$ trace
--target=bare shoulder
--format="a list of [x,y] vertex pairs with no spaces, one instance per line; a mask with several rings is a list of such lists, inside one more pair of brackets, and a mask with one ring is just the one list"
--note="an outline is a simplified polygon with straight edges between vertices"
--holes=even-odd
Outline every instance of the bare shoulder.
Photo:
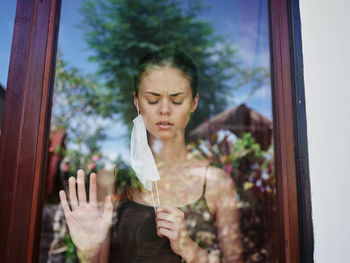
[[207,169],[207,190],[209,195],[209,193],[218,194],[223,193],[227,193],[227,191],[235,191],[236,187],[234,182],[229,173],[224,170],[224,169],[213,166],[209,166]]
[[208,204],[209,208],[212,213],[216,213],[218,208],[223,202],[227,202],[229,200],[234,200],[236,196],[236,186],[230,174],[223,169],[211,165],[207,166],[207,161],[205,165],[201,166],[202,171],[205,171],[201,174],[206,174],[207,181],[206,186],[205,197]]
[[192,165],[192,169],[199,169],[197,174],[204,178],[205,177],[207,178],[207,190],[209,189],[208,188],[212,188],[220,190],[228,189],[228,187],[235,188],[235,186],[230,174],[228,173],[223,169],[212,165],[208,165],[209,161],[205,159],[201,159],[203,160],[198,160],[192,164],[195,164],[193,165]]

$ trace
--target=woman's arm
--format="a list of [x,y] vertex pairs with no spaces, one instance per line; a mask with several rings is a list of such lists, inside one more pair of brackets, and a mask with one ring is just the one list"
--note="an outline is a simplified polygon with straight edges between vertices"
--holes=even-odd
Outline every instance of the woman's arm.
[[99,254],[98,263],[105,263],[109,262],[109,257],[110,243],[110,239],[109,234],[106,239],[102,245],[102,246],[101,250]]
[[229,174],[223,170],[218,168],[212,168],[207,183],[207,191],[206,196],[208,203],[213,209],[215,214],[217,231],[219,241],[220,249],[222,253],[223,262],[231,263],[242,262],[242,250],[240,226],[240,219],[236,189],[235,183],[234,182]]
[[185,261],[187,263],[219,263],[219,261],[215,261],[215,259],[211,259],[210,256],[207,251],[201,248],[196,242],[189,238],[188,238],[187,242],[184,245],[185,248],[181,254],[181,256]]

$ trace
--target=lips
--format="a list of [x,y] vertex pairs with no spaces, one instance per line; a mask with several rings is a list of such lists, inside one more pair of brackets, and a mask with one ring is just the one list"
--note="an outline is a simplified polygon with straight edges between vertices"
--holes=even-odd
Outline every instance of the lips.
[[156,125],[157,125],[159,129],[164,130],[170,129],[174,124],[171,122],[166,120],[162,120],[156,123]]
[[160,121],[155,124],[160,125],[172,125],[174,124],[168,121]]

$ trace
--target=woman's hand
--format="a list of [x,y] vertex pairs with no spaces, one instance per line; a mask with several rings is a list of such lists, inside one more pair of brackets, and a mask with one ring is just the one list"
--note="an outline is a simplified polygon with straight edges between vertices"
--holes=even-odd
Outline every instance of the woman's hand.
[[112,222],[112,217],[113,207],[110,196],[106,197],[104,205],[104,210],[102,215],[99,213],[97,201],[96,180],[96,174],[91,174],[90,179],[89,200],[87,202],[84,179],[84,171],[80,169],[77,173],[78,194],[76,194],[76,181],[74,177],[69,177],[69,197],[71,205],[71,209],[70,209],[67,201],[65,192],[62,189],[59,194],[62,206],[71,237],[78,250],[78,253],[81,259],[88,260],[95,258],[98,254],[104,241],[106,238]]
[[158,207],[156,213],[156,219],[157,233],[159,237],[166,237],[169,239],[171,247],[174,253],[178,254],[178,255],[182,256],[185,249],[188,249],[188,245],[193,242],[190,238],[187,231],[183,212],[177,208],[170,206],[164,205]]

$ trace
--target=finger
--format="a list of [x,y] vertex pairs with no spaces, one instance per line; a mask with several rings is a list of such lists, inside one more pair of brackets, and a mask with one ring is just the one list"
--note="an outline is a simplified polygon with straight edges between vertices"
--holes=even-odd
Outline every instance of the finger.
[[69,181],[69,197],[72,209],[73,210],[75,210],[78,206],[78,202],[76,192],[76,181],[74,177],[72,176],[71,176],[68,181]]
[[173,230],[174,231],[176,227],[176,225],[172,222],[161,220],[159,220],[156,225],[156,227],[157,229],[164,228],[171,230]]
[[155,222],[158,222],[158,220],[163,220],[175,223],[178,222],[177,216],[173,214],[164,212],[157,212],[156,219],[157,221]]
[[86,202],[86,197],[85,182],[85,178],[84,171],[81,169],[79,169],[77,173],[77,177],[78,191],[78,195],[79,205],[85,204]]
[[89,194],[89,201],[91,205],[97,206],[97,190],[96,179],[96,175],[97,174],[93,173],[90,175],[90,179]]
[[164,236],[168,238],[169,240],[173,240],[175,236],[173,231],[170,230],[165,228],[159,228],[157,232],[158,236],[162,236],[162,237]]
[[66,218],[66,220],[68,219],[71,213],[71,211],[68,204],[66,197],[65,191],[61,190],[59,193],[59,195],[61,203],[62,208],[64,212],[64,214]]
[[166,212],[171,213],[177,215],[181,215],[179,216],[183,215],[183,212],[179,209],[175,207],[167,205],[162,205],[157,208],[157,213],[158,211],[161,212]]
[[102,217],[105,219],[109,226],[110,224],[111,226],[112,221],[113,209],[113,205],[111,200],[111,196],[109,195],[105,198],[104,207],[104,211]]

